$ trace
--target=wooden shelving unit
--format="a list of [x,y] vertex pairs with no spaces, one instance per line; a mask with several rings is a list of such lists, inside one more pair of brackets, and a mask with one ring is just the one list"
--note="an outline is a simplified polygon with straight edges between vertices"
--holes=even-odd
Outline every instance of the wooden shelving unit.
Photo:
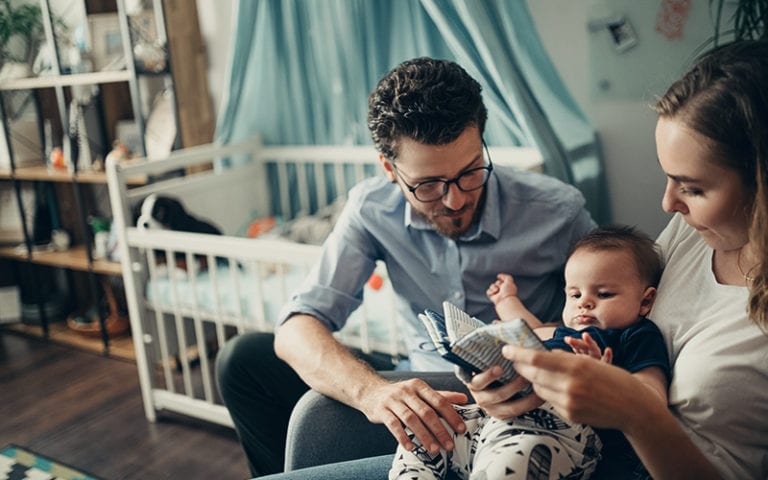
[[[0,179],[14,179],[32,181],[63,182],[71,182],[99,184],[106,184],[106,173],[93,171],[80,171],[73,173],[66,170],[52,169],[42,165],[15,168],[13,172],[9,169],[4,169],[0,168]],[[143,176],[128,181],[133,185],[141,185],[147,183],[147,177]]]
[[[32,245],[30,228],[22,229],[26,240],[20,245],[0,246],[0,257],[34,266],[29,270],[39,277],[32,284],[40,280],[41,269],[35,266],[42,265],[66,270],[69,294],[76,293],[80,302],[78,310],[84,312],[88,304],[102,306],[106,277],[118,277],[122,275],[121,263],[94,257],[91,245],[94,240],[86,219],[93,214],[107,214],[98,208],[89,195],[107,184],[106,173],[87,169],[53,169],[46,166],[46,149],[61,143],[52,143],[51,136],[58,139],[72,135],[72,100],[75,91],[88,91],[83,86],[99,86],[99,93],[89,100],[91,106],[97,106],[104,134],[101,144],[110,145],[115,138],[117,120],[132,118],[137,125],[142,151],[134,152],[142,156],[145,145],[145,112],[142,111],[129,25],[123,0],[82,0],[85,26],[92,19],[91,15],[115,12],[126,62],[124,67],[118,70],[70,73],[60,65],[60,57],[65,53],[53,47],[48,73],[35,77],[6,80],[0,83],[0,100],[13,97],[16,91],[27,90],[34,91],[34,109],[40,132],[40,152],[25,152],[19,157],[12,147],[10,125],[14,118],[6,116],[5,101],[2,106],[3,131],[0,141],[5,141],[10,158],[9,167],[0,170],[0,181],[13,184],[18,199],[23,184],[54,183],[55,200],[45,199],[52,210],[58,209],[57,223],[70,233],[74,246],[62,251]],[[65,322],[49,321],[42,302],[39,306],[40,325],[22,323],[2,326],[27,334],[45,336],[52,340],[113,355],[133,357],[133,347],[129,336],[111,338],[107,335],[92,337],[70,330]],[[57,15],[52,9],[53,0],[39,0],[47,44],[60,47],[58,35],[54,35],[54,25]],[[147,177],[139,177],[130,182],[135,185],[147,184]],[[49,126],[44,140],[42,129],[44,120]],[[78,3],[66,8],[80,8]],[[107,152],[93,152],[99,157]]]
[[81,85],[103,84],[129,81],[131,79],[129,70],[120,70],[116,71],[96,72],[62,75],[53,75],[9,80],[0,84],[0,90],[20,90],[46,88]]
[[[86,247],[82,245],[78,245],[64,251],[48,250],[33,250],[32,255],[31,262],[37,264],[52,266],[87,272],[92,269],[93,273],[108,275],[116,275],[118,276],[122,274],[120,263],[102,259],[94,259],[92,267],[89,263],[87,255]],[[8,258],[23,261],[28,259],[28,255],[25,245],[14,247],[0,247],[0,257]]]
[[[129,17],[124,0],[81,0],[67,4],[67,8],[79,8],[82,1],[87,24],[91,15],[116,13],[126,62],[120,70],[70,74],[61,66],[59,57],[64,53],[52,48],[50,72],[37,77],[8,80],[0,83],[0,101],[6,95],[10,98],[20,90],[33,90],[38,124],[41,132],[44,118],[51,125],[52,135],[57,141],[70,132],[70,108],[67,103],[73,98],[73,92],[85,90],[81,86],[95,85],[99,87],[99,104],[105,144],[110,145],[115,138],[118,121],[133,118],[142,150],[133,153],[143,157],[147,147],[145,132],[150,114],[142,96],[156,88],[155,82],[139,82],[140,77],[161,77],[165,89],[172,93],[175,126],[178,133],[174,147],[186,147],[211,142],[215,121],[205,73],[205,46],[198,26],[197,9],[184,0],[153,0],[146,10]],[[74,171],[50,169],[45,165],[46,155],[43,147],[38,157],[35,151],[13,152],[10,146],[9,117],[3,108],[2,117],[4,132],[0,132],[0,141],[6,140],[13,168],[0,169],[0,181],[13,185],[18,198],[23,184],[44,182],[56,184],[52,187],[60,213],[60,225],[72,235],[74,246],[64,251],[57,251],[35,247],[29,252],[30,238],[20,246],[0,246],[0,258],[8,258],[21,263],[66,269],[68,278],[74,272],[86,272],[74,275],[79,281],[88,276],[88,287],[78,286],[77,293],[90,292],[89,302],[103,290],[100,280],[105,276],[119,277],[123,274],[119,263],[92,257],[90,228],[84,220],[93,212],[88,210],[88,193],[99,191],[106,182],[106,173],[87,170]],[[85,337],[68,329],[66,322],[51,322],[46,330],[40,326],[19,324],[0,328],[10,328],[27,334],[45,336],[53,340],[120,356],[124,343],[132,358],[133,348],[129,337],[101,338]],[[149,40],[164,48],[168,54],[166,66],[162,71],[154,73],[138,69],[133,53],[136,40]],[[57,0],[38,0],[43,14],[47,45],[58,45],[53,29],[55,13],[50,9]],[[148,38],[138,35],[142,17],[149,18],[148,12],[152,14],[156,32]],[[131,185],[142,185],[152,180],[143,176],[129,180]],[[7,236],[6,242],[20,242],[15,229],[13,237]],[[70,225],[64,225],[64,214],[70,214]],[[169,58],[178,58],[184,61],[172,62]],[[48,147],[63,145],[56,141]],[[31,237],[33,232],[25,232],[26,237]]]

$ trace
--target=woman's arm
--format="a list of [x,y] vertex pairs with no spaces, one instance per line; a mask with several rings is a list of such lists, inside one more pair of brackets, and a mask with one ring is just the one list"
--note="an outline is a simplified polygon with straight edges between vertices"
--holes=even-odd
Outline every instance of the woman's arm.
[[[652,477],[656,479],[678,479],[682,478],[713,479],[720,478],[718,472],[682,429],[664,402],[659,402],[659,392],[652,388],[648,388],[643,379],[622,369],[585,356],[576,356],[563,351],[544,352],[508,346],[503,349],[504,356],[514,362],[516,370],[533,384],[535,393],[542,399],[548,401],[568,420],[603,428],[620,429],[626,436]],[[478,375],[472,382],[488,380]]]

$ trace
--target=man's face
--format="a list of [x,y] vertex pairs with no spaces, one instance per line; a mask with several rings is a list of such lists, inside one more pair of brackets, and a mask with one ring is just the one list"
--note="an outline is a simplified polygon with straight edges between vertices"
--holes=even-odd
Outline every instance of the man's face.
[[411,204],[413,210],[430,222],[440,234],[453,239],[461,237],[479,217],[481,201],[485,187],[467,192],[461,191],[455,183],[450,184],[448,191],[442,198],[428,202],[417,200],[406,185],[414,186],[419,183],[431,180],[450,180],[471,169],[487,166],[480,131],[475,127],[468,127],[455,141],[444,145],[425,145],[408,138],[402,138],[399,142],[399,151],[395,167],[381,155],[380,160],[390,180],[399,184],[407,201]]

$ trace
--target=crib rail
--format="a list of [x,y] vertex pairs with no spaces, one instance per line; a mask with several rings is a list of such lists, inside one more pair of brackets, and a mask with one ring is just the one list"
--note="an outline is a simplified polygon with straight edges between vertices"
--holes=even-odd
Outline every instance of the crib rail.
[[[278,315],[275,306],[285,304],[318,257],[320,247],[276,240],[141,229],[133,225],[133,210],[150,193],[173,195],[182,199],[186,207],[205,218],[220,220],[220,210],[233,216],[274,215],[286,220],[323,208],[363,178],[376,174],[377,156],[372,147],[262,147],[258,140],[237,145],[196,147],[173,153],[169,159],[150,159],[108,166],[109,191],[122,254],[122,268],[146,415],[153,422],[158,411],[170,410],[226,425],[233,424],[215,389],[213,357],[229,337],[247,330],[272,331]],[[364,305],[353,314],[346,328],[336,334],[343,343],[367,352],[381,352],[397,361],[404,353],[395,321],[387,322],[385,339],[372,339],[370,333],[375,326],[370,325],[370,309]],[[237,168],[173,175],[236,157],[241,163]],[[129,187],[126,179],[139,174],[155,179],[145,186]],[[236,233],[243,220],[226,223],[224,233]],[[393,311],[394,297],[385,302]]]

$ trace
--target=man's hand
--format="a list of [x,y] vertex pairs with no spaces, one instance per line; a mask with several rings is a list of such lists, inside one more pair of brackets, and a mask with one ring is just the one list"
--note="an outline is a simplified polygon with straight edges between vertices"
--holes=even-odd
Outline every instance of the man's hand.
[[441,419],[457,433],[463,433],[466,427],[462,419],[453,407],[453,403],[462,404],[467,402],[467,396],[458,392],[436,391],[421,379],[410,379],[394,383],[385,383],[370,387],[362,399],[359,407],[371,422],[384,424],[402,447],[410,451],[415,447],[405,431],[405,427],[409,428],[430,453],[435,454],[442,448],[449,451],[454,448],[452,436]]
[[502,420],[520,415],[540,406],[544,402],[534,393],[514,400],[510,400],[513,396],[531,384],[521,376],[506,384],[496,388],[489,388],[489,385],[499,378],[503,372],[502,368],[496,365],[488,370],[474,376],[467,385],[477,404],[485,410],[489,415]]

